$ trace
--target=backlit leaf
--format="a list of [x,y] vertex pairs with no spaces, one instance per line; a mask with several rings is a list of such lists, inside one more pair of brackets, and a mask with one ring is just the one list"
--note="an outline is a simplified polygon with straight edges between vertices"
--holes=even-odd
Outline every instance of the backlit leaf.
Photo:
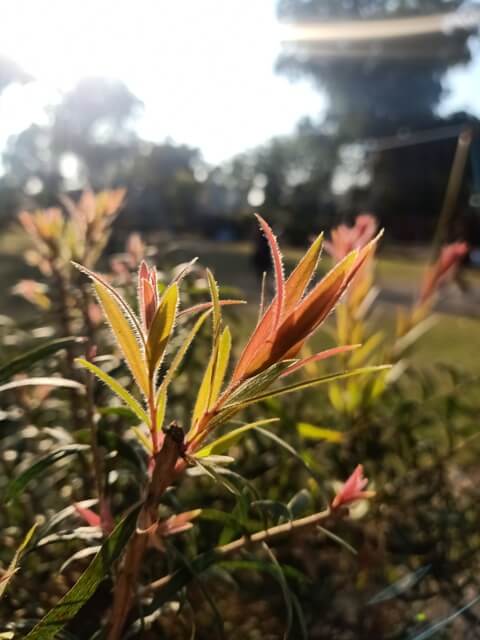
[[221,389],[228,365],[231,347],[231,334],[229,329],[227,326],[220,337],[218,350],[212,384],[208,408],[210,408],[214,404],[220,393]]
[[112,377],[94,364],[82,358],[77,358],[76,362],[88,370],[96,376],[103,382],[133,411],[140,421],[148,425],[149,423],[149,419],[147,414],[141,406],[129,392]]
[[201,315],[197,320],[195,324],[185,339],[175,355],[162,381],[157,394],[157,403],[159,399],[159,395],[167,389],[191,344],[208,316],[212,313],[212,309],[210,308]]
[[206,410],[207,410],[211,392],[213,375],[216,359],[216,352],[212,351],[206,368],[202,380],[197,396],[192,417],[191,428],[188,435],[191,436],[196,433],[196,428],[199,420]]
[[216,340],[220,329],[221,317],[220,304],[218,286],[210,270],[208,269],[206,270],[212,304],[213,314],[213,339]]
[[137,337],[121,306],[104,285],[99,282],[94,282],[95,291],[114,334],[117,342],[133,375],[135,382],[147,398],[149,390],[148,375],[147,370],[143,355],[139,345]]
[[360,368],[354,370],[325,375],[311,380],[301,382],[280,388],[271,390],[250,398],[246,400],[226,405],[225,409],[236,407],[239,410],[252,404],[271,398],[276,397],[322,384],[327,384],[334,381],[345,379],[355,376],[368,374],[390,368],[390,365],[375,366]]
[[345,345],[338,347],[332,348],[307,357],[295,362],[286,369],[281,375],[281,377],[285,377],[298,370],[315,362],[317,362],[357,349],[361,345]]
[[167,391],[166,387],[162,387],[160,392],[157,397],[157,403],[156,408],[157,406],[156,417],[156,427],[157,433],[161,431],[164,423],[166,411],[167,399]]
[[273,322],[273,330],[276,331],[283,313],[285,300],[285,286],[283,269],[282,256],[276,238],[267,222],[260,216],[256,214],[257,219],[266,238],[269,245],[273,263],[275,276],[275,289],[276,294],[272,304]]
[[147,343],[147,349],[150,371],[152,375],[156,370],[160,363],[175,323],[178,300],[178,287],[176,283],[169,287],[165,293],[153,319],[149,333]]
[[0,578],[0,598],[2,597],[11,579],[17,571],[19,562],[23,553],[28,545],[38,525],[34,524],[30,529],[17,549],[7,569]]

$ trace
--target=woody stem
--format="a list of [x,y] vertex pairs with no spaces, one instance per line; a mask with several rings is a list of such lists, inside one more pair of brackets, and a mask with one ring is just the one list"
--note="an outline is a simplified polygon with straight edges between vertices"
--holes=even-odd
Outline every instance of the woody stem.
[[136,592],[145,553],[148,546],[148,529],[157,522],[157,512],[161,497],[173,480],[175,465],[181,452],[178,440],[171,431],[166,431],[161,450],[154,456],[155,464],[152,477],[147,489],[147,495],[138,518],[137,529],[131,538],[127,546],[123,563],[117,577],[114,588],[113,603],[109,619],[107,640],[119,640],[122,636],[123,630],[132,606],[133,599]]

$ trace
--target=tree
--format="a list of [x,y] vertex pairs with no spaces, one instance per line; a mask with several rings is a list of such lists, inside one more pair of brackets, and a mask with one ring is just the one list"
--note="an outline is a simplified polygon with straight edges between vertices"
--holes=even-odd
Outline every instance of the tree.
[[[367,139],[408,133],[446,126],[450,122],[437,116],[437,109],[445,91],[443,82],[446,72],[456,65],[466,63],[470,58],[468,41],[476,29],[468,25],[447,31],[441,30],[441,14],[458,9],[463,0],[400,0],[393,2],[378,0],[279,0],[278,11],[280,18],[299,28],[325,25],[338,31],[339,38],[333,41],[320,32],[309,38],[300,38],[288,47],[278,61],[278,70],[291,76],[309,75],[328,96],[326,123],[337,135],[340,143],[349,144]],[[373,154],[364,153],[363,166],[370,174],[369,196],[363,198],[381,217],[395,213],[402,215],[421,213],[431,217],[437,214],[448,173],[455,140],[446,140],[433,146],[426,144],[389,150],[387,145],[377,145],[383,149]],[[415,197],[420,190],[421,200],[415,211]],[[375,26],[374,20],[383,20],[380,31]],[[338,170],[348,173],[348,167],[344,163]],[[344,213],[352,213],[351,199]],[[422,33],[411,35],[419,26]],[[454,121],[461,124],[462,118],[457,116]],[[356,188],[353,178],[350,183],[352,189]],[[361,32],[362,22],[368,29]]]

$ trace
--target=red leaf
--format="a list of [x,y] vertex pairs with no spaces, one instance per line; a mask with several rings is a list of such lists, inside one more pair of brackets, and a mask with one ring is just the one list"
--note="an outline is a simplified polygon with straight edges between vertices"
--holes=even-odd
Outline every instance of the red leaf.
[[348,345],[332,348],[318,353],[300,360],[289,367],[282,373],[280,377],[284,377],[296,371],[310,363],[317,362],[347,352],[351,351],[362,345],[356,344],[358,345]]
[[100,527],[101,523],[100,516],[91,510],[92,509],[82,507],[75,502],[74,507],[79,516],[90,526],[95,527]]
[[258,221],[267,239],[270,249],[274,266],[276,286],[276,295],[272,304],[273,308],[273,329],[276,330],[279,324],[283,311],[285,296],[285,286],[282,259],[282,256],[275,236],[271,228],[268,224],[259,214],[255,214]]

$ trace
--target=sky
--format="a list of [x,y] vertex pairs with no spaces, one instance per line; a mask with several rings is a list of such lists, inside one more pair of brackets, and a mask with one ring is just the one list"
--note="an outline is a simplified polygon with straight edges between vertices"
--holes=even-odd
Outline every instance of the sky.
[[[35,82],[23,86],[11,85],[0,97],[0,149],[4,146],[9,135],[17,133],[33,122],[43,122],[47,118],[46,105],[54,103],[83,76],[107,76],[122,79],[145,106],[136,126],[141,136],[157,142],[167,138],[201,148],[206,161],[217,163],[267,140],[273,136],[291,132],[300,118],[307,115],[317,118],[325,111],[326,99],[306,80],[293,82],[274,72],[275,61],[280,50],[281,32],[275,16],[275,0],[82,0],[2,0],[0,7],[0,53],[17,61],[24,70],[35,77]],[[480,50],[475,65],[450,75],[448,82],[452,93],[442,106],[442,113],[466,106],[480,115],[479,81],[473,83],[472,78],[480,78]]]

